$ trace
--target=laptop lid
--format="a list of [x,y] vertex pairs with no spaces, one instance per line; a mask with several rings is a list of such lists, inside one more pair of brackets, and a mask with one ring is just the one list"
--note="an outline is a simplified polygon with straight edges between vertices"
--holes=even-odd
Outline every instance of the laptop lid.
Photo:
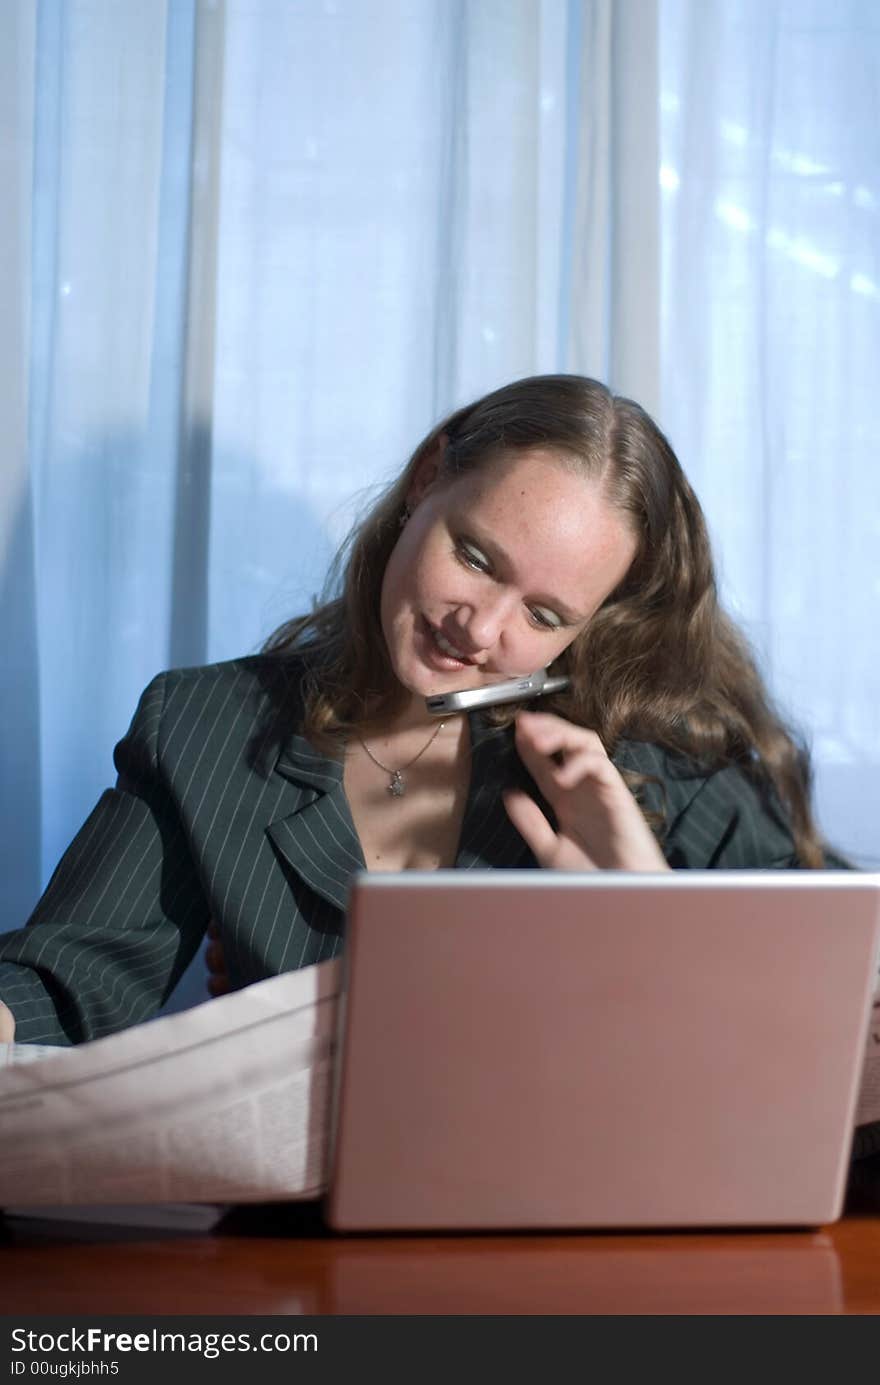
[[345,1230],[665,1227],[822,1224],[840,1216],[880,938],[880,876],[830,872],[721,872],[560,874],[539,871],[361,874],[353,884],[350,902],[333,1165],[327,1211],[332,1225]]

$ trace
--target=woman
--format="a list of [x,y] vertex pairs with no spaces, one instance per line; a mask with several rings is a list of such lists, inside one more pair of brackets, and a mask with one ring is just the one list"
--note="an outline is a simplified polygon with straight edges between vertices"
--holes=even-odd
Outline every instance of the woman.
[[[514,866],[574,870],[822,866],[827,861],[809,809],[808,759],[772,710],[745,643],[718,607],[710,551],[700,507],[663,435],[639,406],[580,376],[548,376],[518,381],[449,416],[419,445],[402,474],[351,538],[336,597],[276,632],[260,657],[160,675],[144,693],[128,734],[116,748],[117,787],[105,793],[62,861],[26,928],[0,938],[0,991],[24,1041],[77,1042],[147,1019],[171,993],[213,917],[232,986],[333,956],[341,949],[347,888],[353,871]],[[571,679],[569,690],[544,699],[541,711],[506,706],[486,715],[430,716],[426,696],[490,684],[547,666]]]

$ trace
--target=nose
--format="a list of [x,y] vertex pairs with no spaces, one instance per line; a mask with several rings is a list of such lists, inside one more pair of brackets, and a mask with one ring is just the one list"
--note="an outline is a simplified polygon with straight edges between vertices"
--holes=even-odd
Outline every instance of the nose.
[[498,590],[492,593],[486,593],[477,601],[460,605],[454,613],[454,628],[451,639],[473,657],[484,651],[491,651],[501,642],[507,624],[513,615],[518,599],[515,593]]

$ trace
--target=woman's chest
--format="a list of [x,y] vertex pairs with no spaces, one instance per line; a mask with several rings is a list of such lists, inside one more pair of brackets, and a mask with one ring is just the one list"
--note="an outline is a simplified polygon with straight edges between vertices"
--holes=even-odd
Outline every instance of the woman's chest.
[[461,773],[433,772],[430,765],[421,774],[408,776],[402,793],[391,792],[390,777],[358,762],[346,764],[344,784],[351,815],[368,871],[430,870],[453,867],[458,851],[468,791],[467,775]]

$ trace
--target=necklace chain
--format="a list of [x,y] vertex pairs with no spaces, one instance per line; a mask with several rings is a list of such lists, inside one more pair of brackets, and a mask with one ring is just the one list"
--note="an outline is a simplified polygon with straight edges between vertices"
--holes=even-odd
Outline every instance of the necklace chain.
[[397,797],[405,795],[406,787],[403,773],[411,768],[429,748],[445,726],[445,721],[440,721],[428,740],[411,760],[394,770],[381,762],[372,752],[361,737],[357,734],[357,739],[368,757],[375,765],[389,775],[388,792],[393,796]]

